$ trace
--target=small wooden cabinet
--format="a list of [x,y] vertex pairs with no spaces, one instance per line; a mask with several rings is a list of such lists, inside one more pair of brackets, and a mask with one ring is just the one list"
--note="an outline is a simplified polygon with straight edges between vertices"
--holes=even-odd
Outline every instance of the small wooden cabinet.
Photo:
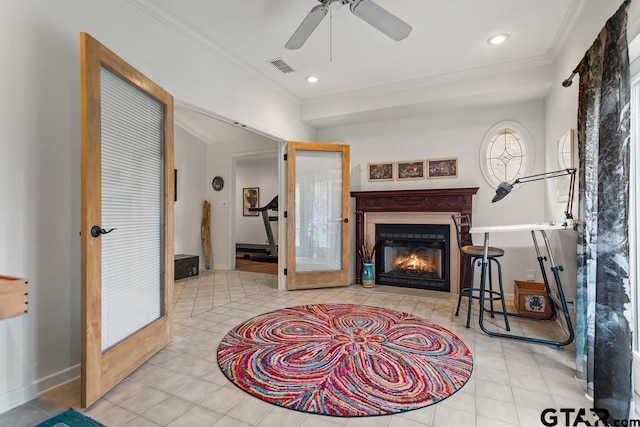
[[28,283],[27,279],[8,276],[0,275],[0,320],[10,318],[28,313]]
[[194,255],[179,254],[174,256],[174,279],[177,280],[182,279],[188,277],[197,276],[199,273],[199,257]]

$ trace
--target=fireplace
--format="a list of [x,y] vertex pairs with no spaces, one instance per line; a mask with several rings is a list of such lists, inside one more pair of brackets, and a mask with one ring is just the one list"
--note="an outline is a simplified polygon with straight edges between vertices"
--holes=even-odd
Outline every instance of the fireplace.
[[[443,239],[434,238],[430,241],[410,244],[402,237],[384,239],[390,243],[387,248],[381,250],[377,248],[376,257],[395,258],[384,253],[401,252],[415,252],[420,255],[424,252],[430,252],[429,261],[436,264],[436,278],[427,279],[426,289],[435,289],[454,294],[459,293],[459,282],[462,268],[456,242],[455,228],[450,215],[454,213],[472,214],[472,198],[478,191],[477,187],[467,188],[422,189],[408,190],[373,191],[352,191],[351,196],[355,198],[356,234],[356,247],[361,247],[366,239],[374,239],[379,225],[385,224],[407,226],[412,230],[423,225],[436,226],[435,230],[419,233],[424,234],[444,235]],[[393,286],[415,287],[426,286],[413,283],[415,276],[419,275],[419,271],[405,271],[401,277],[396,277]],[[377,266],[375,283],[382,284],[381,280],[387,281],[390,268],[387,263],[394,263],[386,260]],[[361,257],[355,257],[355,283],[361,284],[362,262]],[[448,242],[444,244],[439,257],[437,247],[440,240],[446,240],[448,235]],[[384,277],[379,277],[381,271]]]
[[380,284],[450,292],[450,234],[449,225],[429,224],[375,224],[376,256],[376,283]]

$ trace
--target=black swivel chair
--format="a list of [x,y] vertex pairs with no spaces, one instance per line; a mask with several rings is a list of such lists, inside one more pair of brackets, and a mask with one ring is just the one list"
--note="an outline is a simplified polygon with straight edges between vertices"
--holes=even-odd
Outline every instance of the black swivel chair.
[[[460,283],[459,296],[455,315],[458,316],[462,298],[464,296],[468,296],[468,307],[466,327],[470,328],[470,323],[472,308],[472,299],[479,299],[481,288],[473,288],[475,264],[482,265],[477,261],[481,262],[484,256],[484,246],[473,245],[471,234],[469,232],[471,225],[470,214],[454,214],[450,216],[455,224],[457,241],[461,259],[462,267],[462,276]],[[489,247],[487,256],[488,260],[488,277],[489,289],[484,289],[485,295],[484,300],[490,302],[490,306],[489,313],[494,317],[494,308],[493,301],[500,300],[502,304],[502,314],[504,315],[506,330],[509,331],[510,329],[504,295],[501,265],[498,259],[504,255],[504,249],[493,247]],[[493,286],[492,263],[497,266],[499,286],[499,291],[494,291]],[[466,278],[468,269],[471,274],[468,284]],[[486,308],[480,307],[481,310]]]

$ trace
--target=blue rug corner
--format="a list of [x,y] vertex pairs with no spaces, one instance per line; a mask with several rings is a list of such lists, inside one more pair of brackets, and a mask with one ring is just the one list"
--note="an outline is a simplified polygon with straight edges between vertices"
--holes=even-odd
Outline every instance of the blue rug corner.
[[72,409],[66,411],[39,424],[34,427],[107,427],[103,424],[98,422],[83,414]]

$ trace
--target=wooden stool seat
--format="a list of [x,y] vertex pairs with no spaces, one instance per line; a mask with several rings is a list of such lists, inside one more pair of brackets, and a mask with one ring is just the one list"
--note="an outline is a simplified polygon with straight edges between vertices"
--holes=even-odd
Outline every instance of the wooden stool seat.
[[[484,247],[477,245],[466,245],[461,248],[461,251],[466,255],[476,257],[484,257]],[[500,248],[490,246],[488,249],[488,257],[499,257],[504,255],[504,250]]]

